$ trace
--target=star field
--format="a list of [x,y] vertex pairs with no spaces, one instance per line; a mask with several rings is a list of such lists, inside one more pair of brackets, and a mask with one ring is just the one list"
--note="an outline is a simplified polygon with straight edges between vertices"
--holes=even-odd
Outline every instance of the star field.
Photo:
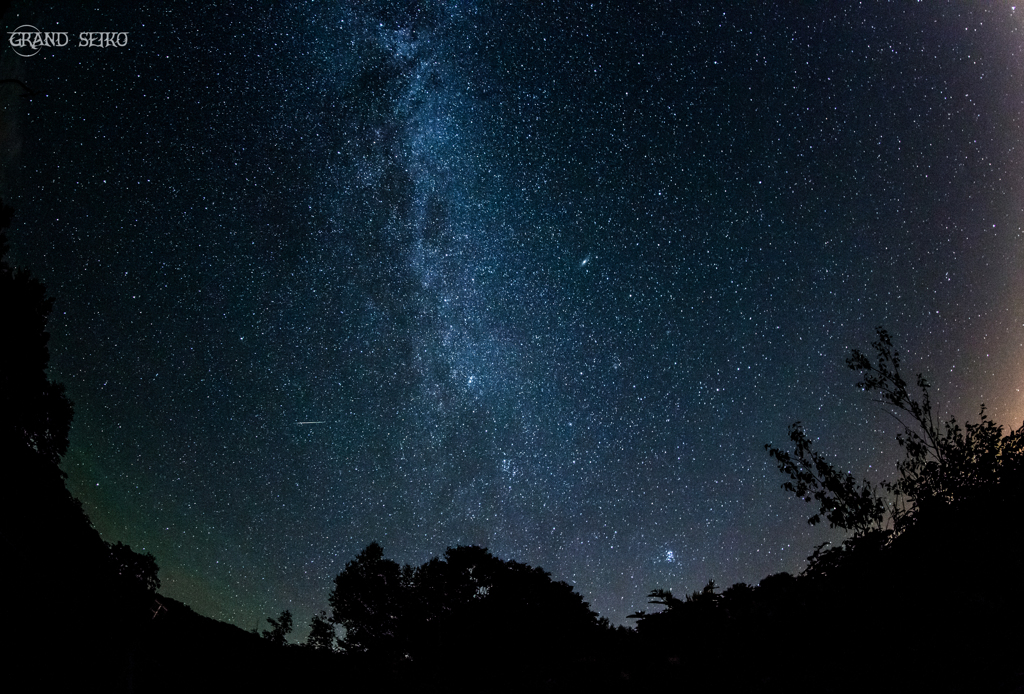
[[325,605],[332,578],[370,541],[380,542],[389,558],[417,565],[457,544],[478,544],[574,584],[597,611],[619,624],[658,586],[680,592],[800,570],[813,547],[835,535],[805,523],[809,508],[787,495],[763,444],[780,442],[797,419],[853,472],[881,479],[894,463],[893,419],[857,389],[842,360],[883,325],[895,335],[911,372],[927,371],[942,411],[973,419],[981,402],[1005,426],[1024,421],[1024,88],[1024,10],[1008,2],[849,3],[795,8],[664,2],[656,10],[602,3],[452,2],[177,4],[161,8],[107,1],[96,11],[16,7],[4,21],[51,31],[129,31],[127,48],[53,48],[19,59],[6,46],[1,68],[39,93],[30,100],[4,94],[2,195],[17,211],[11,235],[13,260],[39,275],[57,301],[51,320],[51,377],[66,384],[75,408],[67,481],[104,537],[156,555],[164,591],[208,615],[251,629],[287,607],[300,625]]

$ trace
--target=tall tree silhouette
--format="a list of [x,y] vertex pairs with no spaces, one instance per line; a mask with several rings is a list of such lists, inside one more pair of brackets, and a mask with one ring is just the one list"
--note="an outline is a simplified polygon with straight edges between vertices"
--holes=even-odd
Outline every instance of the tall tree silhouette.
[[375,653],[379,655],[400,653],[402,649],[401,641],[405,634],[402,627],[411,573],[410,567],[401,568],[397,563],[383,558],[383,550],[378,543],[372,542],[335,578],[335,586],[329,598],[333,621],[345,627],[344,648],[353,653]]
[[5,353],[0,370],[0,450],[4,451],[8,496],[3,505],[2,532],[9,543],[17,541],[10,533],[24,533],[24,521],[32,519],[31,530],[43,536],[56,536],[58,528],[65,529],[69,517],[82,517],[80,508],[64,487],[65,474],[59,467],[60,458],[67,450],[72,408],[63,386],[50,380],[47,375],[49,355],[46,323],[54,301],[47,297],[44,285],[26,271],[15,269],[6,259],[9,247],[5,230],[10,226],[14,210],[0,202],[0,323],[5,335]]
[[[691,688],[721,691],[772,691],[801,686],[835,692],[860,692],[874,682],[896,682],[909,691],[1014,691],[1022,680],[1019,654],[1024,646],[1018,625],[1024,617],[1024,600],[1018,584],[1024,565],[1024,517],[1019,512],[1024,451],[1024,426],[1007,434],[981,411],[981,422],[961,427],[954,418],[940,423],[931,402],[928,381],[919,375],[912,386],[902,374],[900,356],[886,330],[878,329],[872,358],[855,349],[846,364],[860,373],[859,388],[876,394],[902,423],[897,440],[903,451],[895,481],[859,481],[813,450],[799,423],[790,428],[793,451],[766,446],[787,480],[782,487],[819,506],[809,523],[827,521],[851,534],[837,547],[818,546],[801,575],[775,574],[753,587],[737,584],[717,596],[713,584],[681,601],[665,589],[650,592],[651,603],[664,606],[662,612],[634,614],[650,687],[677,686],[682,670]],[[860,677],[849,669],[857,661]]]
[[819,546],[811,556],[801,584],[804,597],[832,615],[848,651],[879,637],[878,622],[870,615],[899,615],[900,629],[894,633],[894,658],[885,664],[894,677],[905,678],[912,673],[943,672],[933,678],[917,678],[917,688],[982,688],[977,681],[982,673],[993,682],[1004,676],[1023,644],[1018,632],[1007,638],[1024,615],[1024,598],[1019,589],[1019,576],[1024,567],[1024,550],[1018,538],[1024,527],[1018,504],[1024,489],[1024,425],[1007,433],[987,416],[983,405],[979,422],[960,425],[954,417],[941,422],[931,401],[929,381],[920,373],[912,383],[902,375],[900,355],[886,330],[878,327],[871,357],[856,349],[847,360],[848,367],[860,373],[859,388],[877,394],[901,424],[896,439],[902,451],[895,480],[857,483],[813,450],[798,424],[791,428],[793,454],[767,445],[780,470],[791,478],[782,487],[821,505],[812,523],[824,516],[834,525],[853,533],[837,547]]
[[[52,644],[52,624],[65,624],[65,640],[76,645],[63,654],[64,664],[60,669],[42,666],[28,668],[52,679],[51,687],[69,684],[77,671],[89,670],[104,684],[131,659],[126,654],[134,647],[132,633],[151,617],[149,609],[159,582],[154,557],[136,553],[120,542],[115,545],[104,542],[65,485],[66,474],[58,467],[67,447],[73,408],[62,387],[47,376],[49,360],[47,319],[53,305],[42,283],[26,271],[14,268],[7,260],[8,247],[6,232],[14,215],[12,209],[0,202],[0,324],[3,330],[5,351],[0,362],[0,458],[4,465],[6,495],[0,507],[0,535],[8,560],[1,578],[3,594],[18,596],[7,616],[22,628],[19,643],[31,645],[26,658],[47,658],[44,646]],[[96,661],[108,663],[108,667],[97,666]]]
[[[900,354],[893,346],[890,334],[880,327],[872,346],[876,354],[874,361],[856,348],[847,360],[848,367],[861,373],[857,388],[880,394],[880,402],[892,408],[903,429],[896,438],[905,455],[897,464],[898,478],[875,485],[865,479],[858,484],[850,473],[843,473],[813,449],[799,422],[790,427],[790,438],[794,445],[793,453],[766,444],[766,449],[790,480],[781,486],[809,502],[812,498],[820,504],[819,511],[808,519],[812,525],[825,516],[833,526],[853,531],[854,541],[866,545],[863,536],[877,530],[887,537],[900,535],[916,523],[922,513],[936,516],[969,499],[996,493],[996,489],[1019,488],[1024,462],[1024,426],[1007,434],[987,416],[982,405],[979,423],[968,423],[962,429],[954,417],[941,424],[930,401],[930,385],[921,373],[916,378],[917,395],[902,375]],[[877,494],[879,485],[888,495]]]
[[915,380],[920,396],[914,396],[900,372],[900,354],[893,348],[891,338],[885,330],[878,328],[878,339],[871,344],[877,355],[875,362],[856,349],[847,361],[848,367],[861,372],[860,388],[878,393],[883,401],[904,417],[900,419],[903,430],[896,438],[906,454],[897,464],[898,476],[895,481],[881,483],[894,498],[891,508],[894,530],[898,535],[914,524],[921,514],[942,506],[955,505],[976,496],[989,494],[1001,483],[1016,483],[1024,466],[1024,426],[1004,436],[1002,428],[989,419],[982,404],[979,423],[966,423],[963,429],[954,417],[941,424],[932,407],[928,381],[920,373]]

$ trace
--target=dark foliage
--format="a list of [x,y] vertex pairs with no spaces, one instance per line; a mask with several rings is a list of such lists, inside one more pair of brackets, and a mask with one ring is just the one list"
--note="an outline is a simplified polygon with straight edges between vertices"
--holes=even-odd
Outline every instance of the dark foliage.
[[867,391],[878,392],[882,402],[895,409],[903,430],[896,438],[906,454],[897,466],[899,477],[894,481],[881,484],[894,499],[890,506],[894,533],[900,534],[916,523],[923,514],[942,513],[941,507],[952,507],[976,497],[991,495],[1003,482],[1010,486],[1018,485],[1024,465],[1024,426],[1004,436],[1002,428],[988,418],[982,404],[979,423],[966,423],[963,429],[954,417],[940,424],[931,404],[928,381],[920,374],[915,378],[920,397],[914,398],[900,372],[900,354],[893,349],[891,338],[885,330],[878,328],[878,339],[871,344],[877,355],[875,362],[856,349],[847,361],[849,367],[860,372],[862,379],[857,385]]
[[8,543],[16,540],[8,535],[27,519],[34,520],[32,526],[39,534],[52,537],[69,522],[80,522],[84,515],[64,487],[65,473],[57,466],[66,450],[73,408],[62,386],[48,379],[46,372],[49,360],[47,322],[53,303],[46,295],[44,286],[29,273],[12,267],[5,258],[9,248],[5,231],[12,221],[13,209],[0,203],[0,325],[8,338],[4,340],[5,353],[0,371],[0,448],[8,459],[5,468],[9,492],[3,506],[3,534]]
[[[890,335],[880,327],[872,346],[876,354],[874,361],[855,349],[846,364],[862,375],[857,387],[880,395],[880,402],[891,408],[902,429],[896,438],[905,455],[897,464],[898,478],[875,485],[866,480],[857,484],[851,475],[843,473],[812,448],[798,421],[789,431],[795,448],[792,454],[766,444],[769,454],[776,459],[779,469],[791,478],[783,488],[810,502],[812,498],[820,504],[819,512],[809,518],[812,525],[824,515],[833,526],[853,531],[851,541],[863,546],[889,543],[916,525],[922,517],[938,519],[981,499],[990,500],[1019,493],[1024,465],[1024,426],[1007,434],[987,416],[982,405],[979,423],[968,423],[962,428],[954,417],[940,424],[931,401],[928,381],[920,373],[915,380],[919,395],[915,397],[900,370],[900,354],[893,347]],[[821,563],[834,563],[853,546],[817,550],[811,559],[812,570]],[[885,496],[877,493],[880,486]]]
[[310,623],[310,632],[304,645],[313,650],[329,652],[336,652],[340,650],[340,642],[336,635],[335,625],[329,619],[326,611],[322,610],[313,616]]
[[409,598],[411,571],[408,567],[404,570],[395,562],[383,558],[383,549],[376,543],[370,543],[335,579],[335,587],[329,599],[333,620],[345,628],[344,648],[349,652],[362,653],[367,652],[396,653],[404,649],[401,640],[405,637],[402,620],[406,613],[406,602]]
[[[123,685],[125,655],[132,649],[132,632],[148,619],[158,582],[155,558],[134,552],[128,545],[104,543],[64,484],[66,475],[58,465],[67,448],[73,408],[62,387],[47,377],[49,357],[46,323],[53,304],[41,283],[25,271],[13,268],[6,259],[8,244],[4,230],[10,225],[14,211],[0,202],[0,320],[5,336],[5,350],[0,368],[0,450],[5,469],[6,490],[0,526],[4,550],[9,558],[2,576],[4,596],[15,596],[8,616],[19,628],[17,659],[54,687],[80,679],[75,673],[90,672],[92,680],[114,690]],[[53,627],[62,624],[61,643],[67,643],[61,668],[32,666],[46,657],[46,649],[55,645]]]
[[684,677],[692,685],[721,691],[774,690],[801,684],[816,691],[861,692],[879,682],[898,683],[903,691],[1012,691],[1024,682],[1019,655],[1024,645],[1018,626],[1024,613],[1019,583],[1024,557],[1018,538],[1024,528],[1017,506],[1021,498],[1024,427],[1006,434],[982,412],[980,423],[960,426],[953,418],[940,425],[930,400],[928,381],[918,375],[915,396],[900,371],[900,358],[887,332],[878,329],[873,360],[856,350],[846,363],[862,375],[858,387],[878,394],[902,424],[897,440],[904,452],[895,482],[858,482],[814,451],[798,423],[789,429],[794,452],[766,447],[788,479],[783,488],[820,506],[809,522],[827,521],[852,533],[840,546],[818,546],[802,576],[772,575],[753,588],[739,583],[717,596],[711,586],[681,601],[662,589],[649,595],[664,611],[633,615],[650,664],[647,681],[660,685]]
[[885,515],[885,503],[876,493],[876,487],[866,480],[858,483],[852,475],[839,471],[821,455],[811,449],[811,443],[799,421],[790,427],[789,436],[794,445],[793,454],[767,445],[768,453],[777,460],[779,470],[792,478],[781,486],[809,503],[812,499],[820,504],[819,512],[811,516],[807,521],[812,525],[819,523],[824,515],[833,528],[837,527],[851,530],[859,536],[882,525]]
[[262,631],[262,637],[276,646],[284,646],[287,642],[287,635],[292,632],[293,624],[293,619],[290,610],[285,610],[276,618],[266,618],[272,629]]
[[346,630],[341,646],[348,652],[425,675],[458,669],[465,674],[512,670],[512,681],[529,674],[533,678],[553,674],[557,662],[566,665],[582,660],[608,627],[568,584],[551,580],[550,574],[539,568],[497,558],[481,547],[457,547],[415,569],[384,559],[381,547],[373,542],[337,576],[330,600],[332,619]]
[[158,575],[158,567],[152,554],[141,555],[135,552],[127,545],[118,542],[114,544],[108,544],[109,557],[112,571],[124,582],[133,584],[148,593],[154,593],[160,586]]

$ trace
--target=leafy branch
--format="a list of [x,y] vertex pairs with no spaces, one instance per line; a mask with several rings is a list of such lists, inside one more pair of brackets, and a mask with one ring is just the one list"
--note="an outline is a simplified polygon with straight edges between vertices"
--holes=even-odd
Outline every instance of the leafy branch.
[[[794,447],[792,453],[767,444],[766,448],[780,470],[791,478],[781,486],[808,502],[817,501],[821,508],[807,521],[812,525],[820,522],[823,516],[834,526],[852,531],[857,539],[873,531],[884,531],[887,512],[892,524],[891,532],[897,536],[916,523],[921,509],[951,504],[993,489],[1008,476],[1020,474],[1024,457],[1024,426],[1004,437],[1002,427],[991,421],[981,406],[980,422],[960,425],[954,417],[941,423],[931,402],[928,381],[919,373],[915,382],[919,394],[915,395],[900,370],[900,353],[893,348],[891,336],[883,328],[877,328],[877,339],[871,343],[877,357],[873,361],[856,348],[846,362],[848,367],[861,373],[858,388],[879,393],[880,402],[894,409],[893,414],[903,429],[896,437],[905,457],[897,463],[898,478],[875,485],[865,479],[858,483],[852,475],[841,472],[811,448],[811,442],[798,421],[789,428],[789,437]],[[878,494],[879,485],[891,501]]]
[[820,522],[823,515],[832,526],[852,530],[857,536],[882,527],[886,509],[884,500],[877,495],[877,487],[866,480],[858,483],[852,475],[841,473],[820,454],[812,450],[810,441],[799,421],[789,427],[789,437],[794,445],[794,452],[790,453],[766,444],[770,456],[776,459],[779,470],[790,477],[791,481],[785,482],[782,487],[808,502],[814,500],[820,504],[819,511],[808,519],[809,524],[814,525]]

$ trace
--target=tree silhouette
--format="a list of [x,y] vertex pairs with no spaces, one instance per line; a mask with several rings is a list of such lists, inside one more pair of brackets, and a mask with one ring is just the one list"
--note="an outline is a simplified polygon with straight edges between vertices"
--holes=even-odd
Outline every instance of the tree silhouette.
[[151,555],[140,555],[123,543],[109,544],[102,539],[65,485],[66,474],[58,467],[68,447],[72,408],[63,387],[47,377],[49,360],[47,319],[53,304],[42,283],[26,271],[14,268],[7,259],[8,246],[6,232],[14,212],[0,201],[0,326],[3,330],[5,351],[0,359],[0,459],[4,464],[6,496],[0,506],[0,538],[10,560],[2,573],[2,593],[17,596],[7,617],[21,626],[20,647],[30,649],[24,656],[29,661],[51,657],[46,648],[54,645],[52,624],[64,624],[64,640],[75,647],[61,651],[61,668],[39,663],[25,667],[52,680],[41,689],[56,689],[75,684],[76,673],[93,672],[90,683],[106,690],[119,669],[126,667],[137,644],[137,632],[152,620],[153,594],[159,585],[157,564]]
[[332,611],[332,621],[345,627],[344,647],[348,652],[359,653],[375,651],[379,654],[395,654],[401,650],[400,638],[404,635],[402,625],[407,599],[407,592],[412,570],[406,566],[404,571],[398,564],[383,557],[383,551],[378,543],[372,541],[337,577],[329,601]]
[[557,663],[576,663],[608,628],[568,584],[551,580],[550,574],[540,569],[495,557],[478,546],[448,548],[442,558],[434,558],[415,569],[384,559],[380,546],[373,542],[338,575],[330,600],[333,621],[344,626],[343,650],[417,671],[419,677],[449,677],[457,669],[461,683],[475,683],[474,689],[488,689],[484,681],[496,672],[515,672],[510,676],[522,682],[553,670]]
[[786,482],[781,486],[809,503],[812,498],[820,504],[820,510],[807,520],[812,525],[819,523],[824,515],[832,527],[837,527],[853,531],[855,535],[861,535],[881,526],[885,516],[885,503],[877,494],[876,487],[866,480],[858,483],[852,475],[840,472],[820,454],[812,450],[810,440],[805,433],[799,421],[790,426],[789,437],[795,446],[792,454],[767,444],[766,448],[771,456],[777,460],[780,471],[790,476],[792,481]]
[[84,516],[79,505],[64,488],[65,473],[58,467],[61,457],[67,450],[72,408],[63,386],[52,381],[46,375],[49,359],[47,321],[54,300],[47,297],[44,285],[26,271],[16,269],[5,260],[9,248],[5,231],[11,223],[14,210],[0,202],[0,324],[5,335],[5,353],[0,370],[0,448],[5,454],[6,487],[13,491],[2,505],[4,515],[2,525],[5,536],[22,525],[25,519],[36,518],[35,532],[55,539],[69,523],[80,523]]
[[292,631],[293,625],[293,618],[289,610],[284,610],[277,619],[268,617],[267,620],[272,626],[272,630],[263,630],[262,637],[277,646],[284,646],[286,643],[286,637]]
[[900,354],[893,349],[891,338],[885,330],[878,328],[878,338],[872,345],[877,355],[875,362],[856,349],[847,361],[848,366],[861,372],[862,379],[857,385],[864,390],[877,392],[883,401],[905,417],[897,416],[904,430],[896,438],[906,454],[897,466],[898,478],[892,482],[883,482],[883,486],[894,498],[891,511],[895,533],[899,534],[915,523],[923,510],[942,505],[954,505],[979,494],[986,494],[999,484],[1019,477],[1024,459],[1024,426],[1004,436],[1003,429],[988,418],[982,404],[979,423],[967,423],[963,430],[954,417],[941,424],[933,410],[929,392],[930,385],[922,374],[915,380],[921,396],[914,398],[900,372]]
[[[661,605],[667,608],[662,612],[653,614],[662,614],[684,609],[686,605],[706,607],[713,607],[719,603],[721,596],[716,593],[718,588],[712,578],[701,591],[695,591],[683,599],[676,598],[671,591],[663,589],[655,589],[648,594],[649,604]],[[633,619],[641,619],[652,616],[642,611],[626,617]]]
[[312,616],[310,624],[310,632],[304,645],[314,650],[335,652],[339,648],[339,644],[334,625],[329,619],[326,611],[322,610],[318,613]]
[[108,544],[109,558],[113,572],[125,583],[131,584],[149,593],[153,593],[159,588],[158,567],[152,554],[141,555],[133,551],[130,546],[122,544],[119,540],[116,544]]
[[[857,387],[877,394],[901,425],[896,439],[904,456],[896,463],[897,477],[874,486],[868,480],[857,484],[812,450],[798,423],[790,430],[795,449],[792,454],[767,446],[779,469],[791,477],[782,487],[821,506],[812,523],[824,515],[835,526],[852,531],[852,535],[836,547],[819,546],[809,558],[796,592],[805,607],[813,606],[811,613],[829,613],[840,648],[852,653],[880,637],[880,617],[898,615],[900,627],[892,631],[893,658],[875,666],[901,681],[913,677],[917,689],[985,688],[977,684],[982,675],[994,684],[1001,681],[1022,646],[1020,637],[1006,638],[1024,616],[1024,598],[1019,589],[1019,575],[1024,566],[1024,552],[1018,538],[1024,527],[1017,505],[1024,490],[1024,425],[1006,434],[981,410],[980,422],[961,425],[953,418],[941,422],[931,401],[929,383],[920,373],[912,385],[901,373],[901,359],[888,332],[878,327],[873,359],[854,349],[847,366],[861,374]],[[924,678],[925,671],[943,674]]]
[[798,421],[790,427],[790,438],[794,445],[793,453],[765,445],[781,471],[792,478],[782,487],[809,502],[812,498],[820,504],[819,511],[808,519],[814,525],[825,515],[832,526],[852,531],[855,539],[889,527],[892,536],[899,536],[915,523],[923,509],[940,514],[940,507],[953,505],[975,496],[987,494],[1002,482],[1019,481],[1024,459],[1024,426],[1004,436],[1002,428],[988,418],[982,405],[979,424],[967,423],[962,430],[954,417],[940,424],[931,404],[928,381],[920,373],[915,380],[919,395],[915,396],[900,371],[900,353],[893,348],[891,337],[883,328],[877,328],[877,339],[871,344],[876,354],[874,362],[856,348],[847,360],[848,367],[861,373],[858,388],[879,393],[881,402],[891,407],[902,428],[896,439],[905,456],[897,465],[898,476],[895,481],[882,481],[880,486],[888,495],[888,499],[878,495],[877,486],[866,480],[857,483],[852,475],[843,473],[811,448],[811,444]]
[[[1014,691],[1022,681],[1018,655],[1024,647],[1018,626],[1024,617],[1024,598],[1019,585],[1024,563],[1024,516],[1019,512],[1024,452],[1024,426],[1007,434],[982,411],[980,423],[939,422],[929,395],[929,384],[919,375],[912,387],[901,373],[900,356],[887,332],[878,328],[872,359],[855,349],[846,364],[860,373],[859,388],[878,394],[902,424],[897,440],[903,452],[895,481],[858,481],[814,451],[798,422],[790,430],[793,451],[766,446],[788,480],[782,487],[819,506],[809,523],[826,521],[851,533],[839,546],[818,546],[801,575],[777,574],[763,578],[757,586],[735,585],[718,595],[712,583],[682,600],[662,588],[649,593],[650,603],[664,607],[660,612],[635,614],[640,655],[633,665],[649,690],[679,686],[682,672],[689,688],[712,691],[774,691],[802,686],[830,692],[859,692],[878,682],[899,682],[902,689],[913,691]],[[849,664],[857,662],[862,675],[852,673]]]
[[34,595],[59,590],[67,566],[76,566],[80,584],[103,573],[108,565],[107,549],[77,502],[65,487],[66,474],[59,467],[61,456],[66,452],[73,408],[62,387],[46,376],[49,361],[47,319],[54,301],[46,296],[45,286],[26,271],[14,268],[5,258],[9,248],[5,230],[12,222],[13,210],[0,201],[0,324],[3,330],[5,351],[0,362],[0,448],[4,464],[6,497],[0,507],[0,531],[4,544],[20,561],[4,574],[4,581],[23,583],[23,589]]

